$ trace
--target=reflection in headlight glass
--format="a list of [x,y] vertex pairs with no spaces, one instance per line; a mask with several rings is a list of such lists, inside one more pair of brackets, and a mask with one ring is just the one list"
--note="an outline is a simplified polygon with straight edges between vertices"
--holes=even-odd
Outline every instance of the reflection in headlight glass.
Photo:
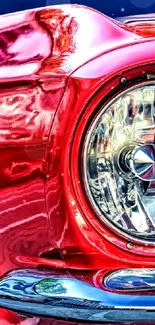
[[[155,123],[155,86],[150,84],[145,84],[137,88],[135,87],[119,96],[103,109],[91,126],[87,134],[84,150],[84,168],[86,188],[90,199],[98,214],[101,220],[112,224],[119,229],[132,235],[146,239],[155,237],[155,179],[150,180],[148,176],[143,177],[143,173],[150,168],[155,168],[154,159],[154,153]],[[136,173],[134,168],[134,152],[138,149],[138,155],[142,156],[143,151],[147,151],[148,146],[151,148],[151,162],[140,161],[138,166],[142,169],[141,175]],[[147,158],[150,153],[147,152]]]

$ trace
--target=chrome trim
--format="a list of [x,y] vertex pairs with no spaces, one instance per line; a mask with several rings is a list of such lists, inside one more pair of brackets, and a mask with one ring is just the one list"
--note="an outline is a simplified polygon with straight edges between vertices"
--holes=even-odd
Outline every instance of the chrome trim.
[[114,19],[125,24],[127,24],[139,22],[149,22],[153,21],[154,23],[155,19],[155,15],[151,15],[147,14],[149,15],[140,15],[134,16],[118,17]]
[[122,230],[121,228],[117,227],[114,223],[104,216],[94,199],[90,189],[88,177],[87,172],[86,162],[87,154],[87,150],[91,135],[94,128],[97,124],[101,117],[103,113],[107,111],[110,106],[118,99],[122,96],[131,91],[148,85],[152,86],[154,85],[155,87],[155,81],[147,81],[145,82],[140,82],[133,86],[128,87],[117,95],[110,101],[105,105],[101,106],[99,114],[96,114],[96,115],[93,119],[92,123],[90,123],[90,127],[88,128],[86,136],[86,140],[84,141],[84,145],[82,161],[83,165],[84,185],[84,187],[91,205],[92,205],[92,207],[95,211],[97,215],[103,223],[113,230],[114,230],[116,234],[119,234],[124,238],[138,244],[148,244],[151,246],[155,246],[155,244],[150,237],[148,240],[143,238],[138,237],[138,235],[134,237],[132,234]]
[[126,269],[124,270],[119,270],[109,274],[104,280],[104,286],[108,289],[112,290],[113,292],[118,291],[133,292],[138,290],[139,291],[150,291],[155,290],[155,269]]
[[[44,316],[60,319],[67,319],[77,321],[101,322],[110,321],[137,321],[154,321],[155,317],[155,295],[145,295],[144,293],[140,295],[125,295],[104,290],[95,287],[80,280],[76,279],[67,273],[61,274],[57,271],[42,271],[36,270],[25,269],[21,270],[16,270],[6,275],[0,282],[0,307],[5,308],[25,314]],[[147,312],[151,310],[151,314]]]
[[132,153],[130,162],[128,163],[130,164],[133,171],[138,178],[143,180],[144,181],[150,181],[155,180],[155,145],[153,144],[147,144],[140,146]]

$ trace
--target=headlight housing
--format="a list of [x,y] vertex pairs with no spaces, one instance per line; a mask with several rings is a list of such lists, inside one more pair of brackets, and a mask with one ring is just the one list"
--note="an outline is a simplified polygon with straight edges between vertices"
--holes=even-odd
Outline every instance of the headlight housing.
[[119,231],[129,234],[134,237],[138,237],[142,239],[152,240],[155,235],[155,141],[155,84],[146,83],[133,87],[122,93],[110,102],[107,106],[102,108],[100,112],[93,121],[86,135],[83,153],[84,184],[91,204],[92,205],[101,221],[115,228]]

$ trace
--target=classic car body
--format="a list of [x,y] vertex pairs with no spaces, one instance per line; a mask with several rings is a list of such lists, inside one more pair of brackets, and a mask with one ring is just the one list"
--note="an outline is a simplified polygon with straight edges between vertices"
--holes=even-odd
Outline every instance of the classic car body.
[[[109,101],[124,92],[142,85],[154,87],[155,50],[155,21],[153,15],[123,18],[117,21],[87,7],[75,5],[63,5],[26,11],[0,17],[0,85],[1,89],[0,104],[0,198],[0,308],[0,324],[53,324],[53,318],[70,322],[120,322],[154,321],[155,295],[155,257],[154,234],[150,237],[126,233],[114,226],[108,221],[100,219],[92,205],[88,190],[84,185],[85,180],[83,174],[84,148],[88,131],[93,119]],[[151,158],[154,159],[154,127],[153,123],[151,133],[143,132],[144,150],[151,150]],[[151,164],[151,184],[152,198],[154,195],[154,160]],[[150,217],[149,224],[154,227]],[[142,149],[138,147],[138,155]]]

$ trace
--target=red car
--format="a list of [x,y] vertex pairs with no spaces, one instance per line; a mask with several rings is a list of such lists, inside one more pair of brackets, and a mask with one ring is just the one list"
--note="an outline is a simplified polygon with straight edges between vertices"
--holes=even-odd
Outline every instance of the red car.
[[126,17],[119,20],[114,20],[90,8],[76,5],[63,5],[26,11],[0,17],[0,177],[0,325],[41,325],[83,323],[120,323],[154,322],[155,316],[155,126],[155,15]]

